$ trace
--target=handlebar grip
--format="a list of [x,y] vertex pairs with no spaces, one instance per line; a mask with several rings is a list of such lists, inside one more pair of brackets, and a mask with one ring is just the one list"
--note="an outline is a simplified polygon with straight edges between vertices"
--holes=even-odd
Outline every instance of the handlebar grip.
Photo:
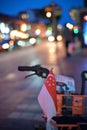
[[18,66],[18,70],[21,71],[31,71],[31,67],[27,66]]
[[36,65],[34,66],[18,66],[18,70],[21,71],[34,71],[36,75],[40,76],[44,78],[46,78],[49,72],[49,70],[45,68],[41,67],[39,66],[41,65]]

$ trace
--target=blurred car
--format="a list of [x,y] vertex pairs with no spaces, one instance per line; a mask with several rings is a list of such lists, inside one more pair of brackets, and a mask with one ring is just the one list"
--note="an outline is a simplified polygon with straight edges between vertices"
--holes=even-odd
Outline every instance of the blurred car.
[[37,39],[35,37],[31,37],[29,40],[30,45],[35,45],[37,43]]
[[32,46],[36,45],[40,39],[38,36],[30,36],[28,42],[29,45]]
[[5,51],[9,49],[9,43],[10,39],[6,40],[2,40],[0,43],[0,51]]
[[18,40],[16,39],[17,40],[9,39],[8,40],[4,40],[0,42],[0,52],[5,51],[9,51],[19,48],[19,46],[17,44]]
[[31,46],[36,44],[37,42],[36,38],[32,37],[33,38],[23,39],[19,39],[15,44],[15,46],[18,46],[20,48],[26,46]]

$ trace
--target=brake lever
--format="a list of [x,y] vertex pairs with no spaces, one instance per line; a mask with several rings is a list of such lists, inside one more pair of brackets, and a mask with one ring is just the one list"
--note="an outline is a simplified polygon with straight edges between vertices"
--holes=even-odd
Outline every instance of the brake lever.
[[36,75],[36,73],[31,73],[33,74],[26,75],[24,79],[25,79],[34,75]]

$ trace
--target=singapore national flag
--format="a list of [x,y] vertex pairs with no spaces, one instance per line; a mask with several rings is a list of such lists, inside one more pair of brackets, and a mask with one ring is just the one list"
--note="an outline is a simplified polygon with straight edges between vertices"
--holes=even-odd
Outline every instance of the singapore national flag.
[[47,118],[47,120],[49,120],[54,116],[56,115],[56,80],[54,75],[52,69],[51,69],[47,77],[43,86],[40,91],[39,95],[38,96],[38,101],[40,105],[43,112]]

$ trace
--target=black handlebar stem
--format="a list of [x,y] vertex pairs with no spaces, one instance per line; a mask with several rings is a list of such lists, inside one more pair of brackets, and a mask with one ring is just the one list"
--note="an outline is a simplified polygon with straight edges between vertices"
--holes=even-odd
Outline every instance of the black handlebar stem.
[[18,70],[21,71],[34,71],[36,75],[41,76],[39,77],[46,78],[48,76],[49,70],[46,68],[44,68],[39,65],[34,65],[36,66],[18,66]]

